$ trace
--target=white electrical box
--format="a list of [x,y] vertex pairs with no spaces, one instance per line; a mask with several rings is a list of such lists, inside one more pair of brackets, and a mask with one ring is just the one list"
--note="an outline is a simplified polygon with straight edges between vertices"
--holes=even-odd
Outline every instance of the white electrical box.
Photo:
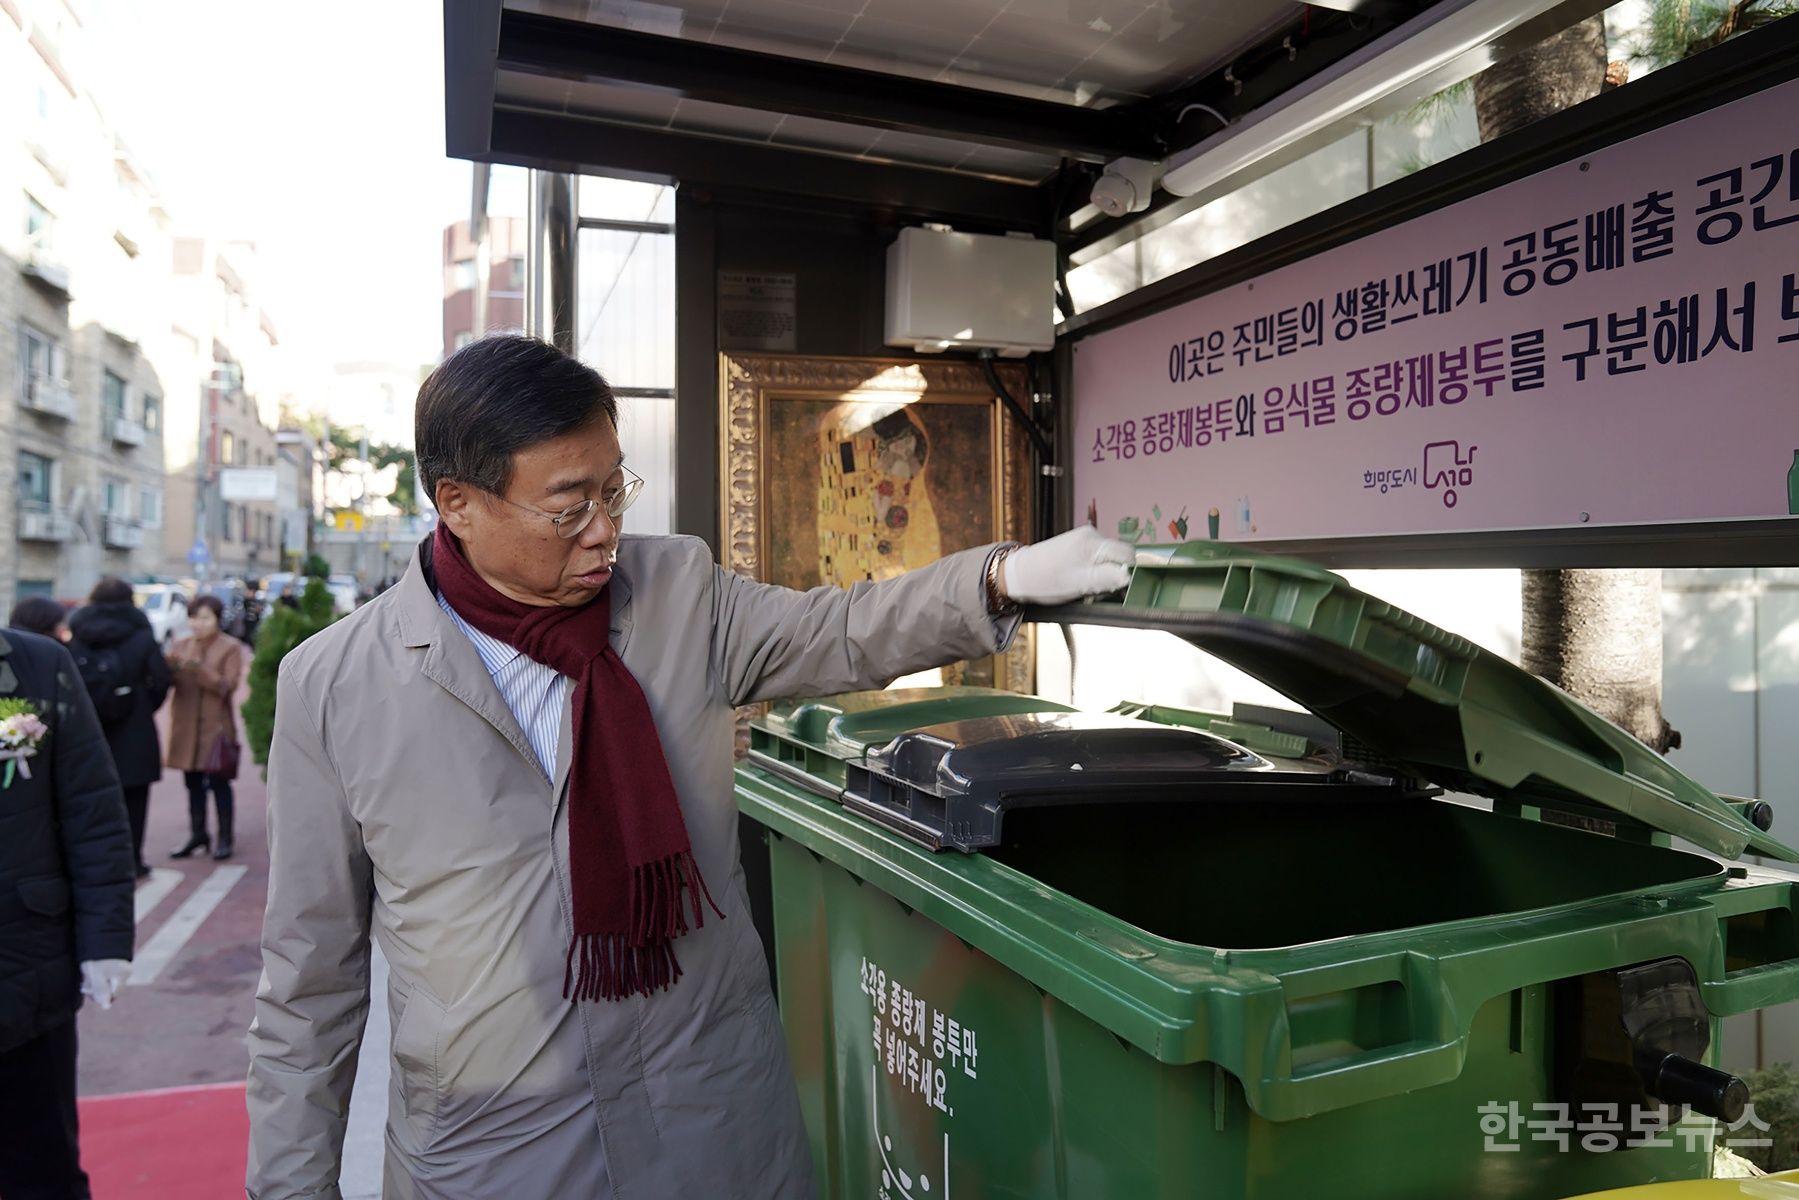
[[1053,348],[1056,249],[1053,242],[1031,238],[969,234],[924,227],[904,228],[887,256],[885,341],[926,354],[956,348],[991,349],[1008,358]]

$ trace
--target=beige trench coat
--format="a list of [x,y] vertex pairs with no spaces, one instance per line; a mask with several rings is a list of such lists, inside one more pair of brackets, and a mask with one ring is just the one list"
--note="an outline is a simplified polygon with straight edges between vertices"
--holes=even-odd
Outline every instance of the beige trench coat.
[[702,873],[726,915],[678,940],[683,975],[669,992],[625,1001],[571,1004],[560,995],[570,923],[565,796],[571,749],[566,705],[556,781],[549,782],[469,641],[441,611],[417,559],[400,585],[292,652],[282,664],[269,778],[270,869],[261,977],[250,1036],[248,1196],[338,1198],[338,1168],[354,1068],[369,1001],[367,940],[372,930],[391,966],[392,1072],[386,1135],[385,1200],[755,1200],[813,1196],[810,1154],[739,861],[731,771],[735,706],[755,700],[877,687],[906,672],[996,651],[1016,625],[986,616],[980,578],[989,551],[971,550],[887,583],[796,593],[722,572],[697,538],[624,537],[615,576],[611,638],[649,698]]
[[[238,639],[219,633],[202,651],[197,640],[189,636],[176,641],[167,652],[174,679],[170,702],[168,749],[163,765],[171,770],[201,771],[220,733],[225,733],[238,740],[235,695],[243,670],[247,650]],[[175,663],[195,658],[201,660],[197,668],[172,669]]]

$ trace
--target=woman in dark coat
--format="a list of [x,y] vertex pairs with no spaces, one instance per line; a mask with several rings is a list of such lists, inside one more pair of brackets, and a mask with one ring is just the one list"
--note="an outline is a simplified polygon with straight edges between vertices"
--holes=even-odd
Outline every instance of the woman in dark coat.
[[84,991],[109,1006],[134,951],[133,903],[127,820],[94,711],[68,652],[57,642],[28,633],[0,631],[0,699],[26,703],[47,728],[29,760],[29,778],[16,762],[9,786],[0,773],[0,1196],[86,1196],[89,1190],[79,1165],[76,1095],[76,1014]]
[[116,660],[120,687],[132,690],[126,710],[109,720],[103,707],[101,721],[124,795],[131,832],[135,868],[139,879],[150,873],[142,855],[149,789],[161,777],[163,764],[154,717],[170,690],[172,675],[146,615],[135,606],[130,585],[119,578],[103,579],[90,594],[90,604],[69,617],[70,649],[86,679],[94,676],[90,665],[100,654]]

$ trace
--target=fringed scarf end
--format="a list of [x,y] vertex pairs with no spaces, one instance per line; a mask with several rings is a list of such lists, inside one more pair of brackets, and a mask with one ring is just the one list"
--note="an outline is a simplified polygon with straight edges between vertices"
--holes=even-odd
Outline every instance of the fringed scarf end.
[[682,872],[693,910],[695,928],[704,926],[704,911],[701,906],[702,897],[706,906],[710,907],[720,920],[725,919],[725,915],[711,896],[691,851],[676,856],[677,867]]
[[[708,905],[720,920],[726,916],[711,896],[690,850],[633,868],[628,933],[581,933],[571,941],[565,965],[564,997],[571,1000],[619,1000],[635,993],[647,996],[670,987],[682,973],[672,947],[673,939],[703,925]],[[693,913],[691,927],[682,893],[686,893]]]
[[647,996],[670,987],[682,973],[671,944],[667,941],[645,946],[631,946],[620,934],[589,934],[577,936],[570,944],[565,965],[564,998],[573,1001],[620,1001],[634,994]]

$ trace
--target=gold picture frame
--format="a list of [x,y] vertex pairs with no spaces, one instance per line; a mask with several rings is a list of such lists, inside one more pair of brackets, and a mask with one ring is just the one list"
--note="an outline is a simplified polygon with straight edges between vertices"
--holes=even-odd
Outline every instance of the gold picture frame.
[[[885,577],[958,550],[995,541],[1030,541],[1029,445],[976,363],[727,352],[720,355],[721,427],[721,548],[727,569],[757,580],[799,587]],[[1029,692],[1034,684],[1034,656],[1023,633],[1005,654],[945,669],[944,680]],[[996,367],[1014,398],[1029,394],[1023,369],[1009,362]]]

